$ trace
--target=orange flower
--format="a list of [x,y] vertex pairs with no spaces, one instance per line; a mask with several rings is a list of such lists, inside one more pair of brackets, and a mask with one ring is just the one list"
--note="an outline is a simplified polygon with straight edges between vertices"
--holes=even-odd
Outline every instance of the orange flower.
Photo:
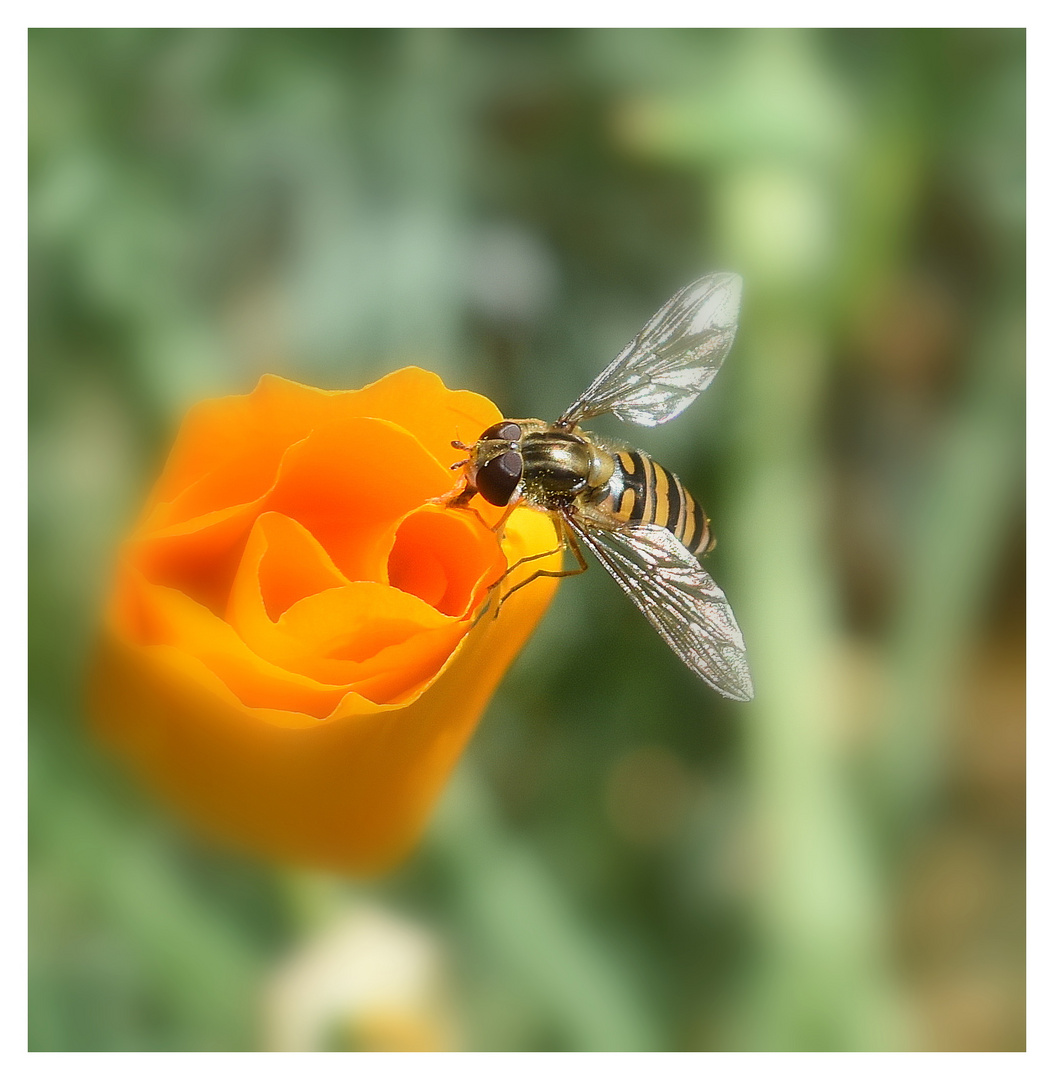
[[[208,829],[267,855],[337,870],[378,870],[393,863],[411,846],[490,696],[552,597],[554,580],[541,578],[473,626],[491,586],[518,558],[554,549],[557,537],[546,515],[523,509],[510,516],[501,542],[477,514],[428,502],[453,487],[451,439],[472,439],[502,416],[490,401],[467,391],[448,391],[435,374],[407,367],[359,391],[327,392],[266,375],[249,395],[202,402],[189,413],[139,524],[122,549],[102,640],[90,681],[89,705],[98,731],[136,765],[154,786]],[[559,555],[513,570],[508,587],[540,567],[558,568]],[[477,499],[479,513],[493,526],[501,512]]]

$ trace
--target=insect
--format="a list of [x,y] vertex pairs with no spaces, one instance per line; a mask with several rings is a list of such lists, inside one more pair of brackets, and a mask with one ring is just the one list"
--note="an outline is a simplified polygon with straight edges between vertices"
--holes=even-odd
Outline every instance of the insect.
[[708,517],[678,478],[643,452],[580,429],[581,422],[605,413],[648,427],[664,423],[679,415],[713,380],[734,341],[740,303],[741,279],[732,273],[714,273],[689,284],[669,300],[575,402],[553,424],[536,419],[504,420],[484,430],[474,444],[452,443],[469,456],[451,467],[462,470],[466,486],[447,501],[450,506],[465,506],[476,493],[495,506],[508,508],[499,525],[517,505],[526,505],[552,515],[562,549],[569,546],[579,565],[575,570],[537,571],[508,591],[498,604],[539,576],[562,577],[583,572],[588,567],[580,548],[587,548],[618,583],[680,659],[716,691],[734,700],[749,701],[754,693],[742,635],[726,597],[696,559],[714,546]]

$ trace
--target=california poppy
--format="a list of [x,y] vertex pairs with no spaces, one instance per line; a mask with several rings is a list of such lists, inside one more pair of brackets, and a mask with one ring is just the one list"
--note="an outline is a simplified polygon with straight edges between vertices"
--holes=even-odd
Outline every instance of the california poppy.
[[[449,391],[434,373],[406,367],[359,391],[327,392],[266,375],[250,394],[202,402],[189,412],[139,523],[122,548],[88,694],[96,730],[136,766],[154,787],[209,830],[268,856],[336,870],[367,871],[389,866],[411,847],[490,696],[553,596],[555,581],[543,578],[516,592],[495,619],[487,590],[520,558],[556,549],[556,534],[545,514],[516,511],[496,536],[496,508],[452,509],[433,502],[453,484],[451,440],[474,437],[501,417],[493,403],[468,391]],[[552,554],[511,572],[508,588],[539,568],[557,569],[561,556]]]

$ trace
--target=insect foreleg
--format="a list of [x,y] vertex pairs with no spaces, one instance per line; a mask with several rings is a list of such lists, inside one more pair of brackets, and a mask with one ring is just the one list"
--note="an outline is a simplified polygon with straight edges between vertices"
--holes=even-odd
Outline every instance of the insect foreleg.
[[[520,504],[520,500],[510,501],[502,515],[495,525],[489,528],[500,540],[503,535],[504,527],[509,518],[513,512]],[[532,556],[536,558],[541,556]]]

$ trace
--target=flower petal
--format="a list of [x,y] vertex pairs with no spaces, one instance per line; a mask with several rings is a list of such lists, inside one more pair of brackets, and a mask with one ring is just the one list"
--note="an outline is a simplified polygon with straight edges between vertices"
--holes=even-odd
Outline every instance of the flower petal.
[[501,413],[487,398],[469,391],[447,389],[437,374],[417,367],[406,367],[387,375],[378,381],[350,394],[360,414],[387,419],[411,432],[432,455],[446,468],[464,456],[464,452],[453,449],[450,440],[457,439],[472,444],[487,427],[502,419]]
[[443,613],[453,616],[463,616],[476,607],[485,588],[494,583],[506,567],[501,548],[494,535],[474,513],[427,504],[408,514],[399,524],[387,559],[388,579],[391,584],[424,600]]
[[264,375],[250,394],[200,402],[187,413],[151,502],[149,524],[156,528],[238,503],[254,501],[268,490],[287,448],[321,426],[339,426],[359,417],[383,418],[406,429],[445,468],[462,456],[450,447],[452,437],[470,442],[502,416],[490,400],[470,391],[449,391],[436,374],[412,366],[389,374],[359,391],[328,391],[306,386],[272,375]]
[[278,511],[299,521],[318,540],[348,580],[385,581],[388,546],[394,524],[408,512],[444,492],[449,485],[449,474],[404,430],[385,420],[356,416],[338,425],[323,426],[292,448],[284,460],[273,490],[265,498],[262,509]]
[[225,507],[158,527],[156,520],[142,525],[131,540],[127,557],[153,581],[181,590],[217,613],[224,609],[232,580],[254,520],[270,509],[300,521],[319,541],[347,579],[386,581],[388,551],[396,524],[406,513],[448,489],[451,477],[411,435],[388,421],[353,416],[341,424],[319,428],[289,447],[279,463],[271,486],[252,502]]
[[[431,807],[495,687],[556,591],[555,580],[542,578],[513,595],[497,619],[485,616],[459,645],[427,692],[401,708],[377,707],[350,693],[325,721],[303,725],[302,716],[242,706],[196,662],[177,650],[135,642],[112,622],[101,646],[89,692],[99,732],[135,761],[151,782],[212,833],[271,856],[339,871],[376,872],[394,864],[416,840]],[[509,562],[555,547],[556,535],[546,515],[522,509],[511,516],[504,546]],[[516,568],[509,580],[510,587],[537,569],[557,569],[558,555]]]
[[149,583],[135,571],[129,570],[122,581],[120,610],[125,627],[132,627],[143,644],[172,646],[203,662],[245,706],[297,711],[320,720],[330,714],[352,687],[348,685],[328,685],[303,674],[280,667],[253,651],[231,625],[180,591]]
[[[226,619],[248,648],[262,658],[284,670],[300,673],[321,683],[351,689],[377,702],[388,702],[406,697],[435,675],[469,627],[466,623],[442,614],[420,598],[378,582],[349,582],[330,565],[316,540],[298,523],[273,512],[260,517],[250,536],[231,594]],[[311,576],[313,566],[331,574],[323,589],[297,599],[277,616],[268,611],[263,581],[305,568]]]

